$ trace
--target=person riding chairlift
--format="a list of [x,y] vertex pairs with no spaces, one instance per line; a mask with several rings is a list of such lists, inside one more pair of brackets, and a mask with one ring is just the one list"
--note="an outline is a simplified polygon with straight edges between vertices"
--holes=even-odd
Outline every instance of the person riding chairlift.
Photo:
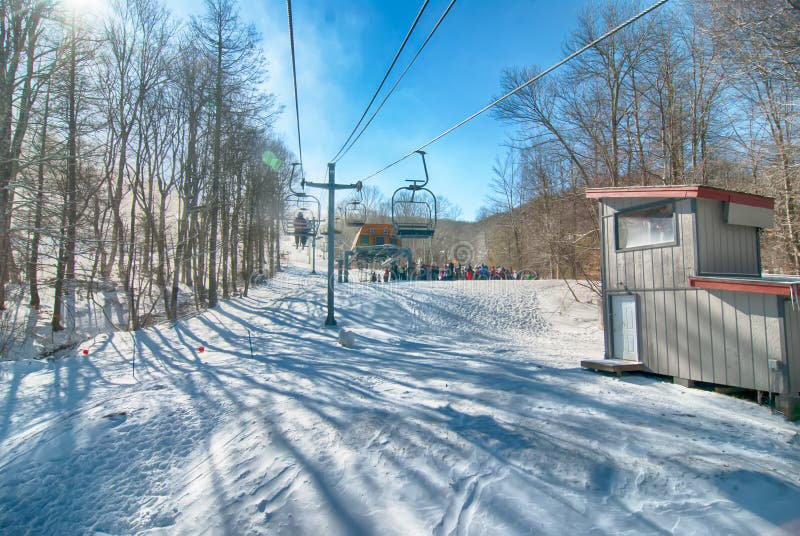
[[302,246],[303,250],[306,246],[308,235],[308,222],[303,216],[302,212],[298,212],[296,217],[293,222],[295,242],[296,249]]

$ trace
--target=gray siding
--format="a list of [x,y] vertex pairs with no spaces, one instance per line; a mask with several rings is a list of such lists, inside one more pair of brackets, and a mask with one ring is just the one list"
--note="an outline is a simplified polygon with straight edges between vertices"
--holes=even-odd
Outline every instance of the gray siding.
[[[637,296],[640,359],[655,373],[705,382],[782,393],[785,385],[769,368],[769,359],[780,360],[788,366],[789,391],[797,394],[800,390],[800,310],[796,311],[782,297],[751,293],[695,289],[688,286],[689,277],[702,274],[760,276],[757,229],[750,227],[724,224],[721,202],[702,199],[674,199],[677,222],[677,245],[616,252],[614,214],[619,211],[658,202],[651,198],[608,198],[600,204],[604,249],[602,253],[604,294],[629,293]],[[606,329],[607,345],[610,335],[610,327]]]
[[[775,296],[724,291],[708,291],[699,289],[672,291],[649,291],[635,292],[638,296],[641,358],[645,365],[655,373],[706,382],[766,391],[781,392],[782,388],[769,374],[768,359],[781,359],[783,345],[781,341],[783,320],[779,314],[778,300]],[[794,320],[796,328],[792,339],[796,349],[800,351],[800,313],[796,312]],[[800,354],[792,362],[793,385],[800,385]]]
[[786,357],[789,370],[789,381],[790,387],[789,391],[796,396],[800,394],[800,311],[793,309],[791,302],[785,302],[785,319],[787,346]]
[[653,203],[659,200],[644,198],[603,199],[601,204],[602,230],[606,248],[603,252],[605,268],[603,285],[607,292],[642,289],[663,288],[688,288],[688,276],[695,275],[694,250],[694,217],[691,200],[675,200],[675,207],[677,218],[677,245],[629,251],[616,252],[615,227],[614,214],[620,210]]
[[718,201],[703,199],[697,199],[697,235],[699,266],[698,274],[718,274],[760,276],[759,257],[759,247],[756,228],[744,226],[725,224],[723,218],[723,204]]

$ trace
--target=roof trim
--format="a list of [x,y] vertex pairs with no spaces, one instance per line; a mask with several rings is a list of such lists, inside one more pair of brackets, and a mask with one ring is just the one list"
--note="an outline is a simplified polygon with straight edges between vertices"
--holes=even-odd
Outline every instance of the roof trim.
[[769,209],[774,209],[774,198],[704,186],[641,186],[639,187],[620,187],[586,188],[586,198],[698,198],[709,199]]
[[725,290],[737,292],[746,292],[750,293],[789,296],[793,295],[793,286],[795,295],[800,284],[791,282],[781,282],[749,279],[721,278],[712,278],[690,277],[689,284],[691,287],[710,290]]

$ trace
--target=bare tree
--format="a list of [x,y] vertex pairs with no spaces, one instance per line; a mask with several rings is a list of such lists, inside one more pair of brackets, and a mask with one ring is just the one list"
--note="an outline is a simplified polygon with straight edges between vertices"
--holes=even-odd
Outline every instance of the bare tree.
[[752,131],[759,141],[766,157],[767,167],[761,169],[769,182],[762,186],[777,197],[780,217],[779,238],[783,243],[790,259],[791,270],[800,274],[800,190],[798,186],[798,159],[800,152],[797,141],[800,127],[798,103],[800,99],[798,60],[800,53],[800,10],[794,10],[784,2],[777,0],[766,0],[762,2],[750,2],[736,0],[714,9],[715,18],[712,35],[725,50],[725,58],[731,67],[736,81],[735,88],[739,97],[759,116],[763,130]]
[[0,260],[0,310],[5,309],[5,288],[11,274],[15,269],[10,237],[14,199],[14,184],[20,169],[20,156],[27,131],[30,114],[37,93],[34,89],[39,73],[37,59],[39,55],[43,21],[52,9],[51,2],[35,0],[9,0],[0,3],[0,15],[2,22],[0,26]]
[[[567,97],[572,102],[563,109],[571,115],[571,120],[591,139],[591,151],[598,156],[609,184],[616,186],[621,183],[622,165],[625,151],[630,149],[623,146],[624,131],[631,108],[627,98],[632,75],[638,67],[650,37],[649,23],[653,19],[646,19],[636,26],[626,28],[597,44],[571,64],[565,80],[577,90]],[[596,5],[587,6],[579,15],[577,28],[569,42],[573,50],[594,40],[605,32],[633,15],[638,8],[638,2],[624,2],[617,0],[608,0],[598,10]]]
[[223,122],[227,114],[232,94],[245,95],[248,86],[257,84],[263,71],[262,59],[254,45],[258,38],[253,27],[243,25],[232,0],[205,0],[205,15],[192,21],[193,32],[208,57],[213,74],[211,96],[213,121],[212,126],[210,187],[208,203],[209,224],[208,265],[208,305],[213,308],[218,301],[217,290],[218,285],[217,262],[218,231],[223,177]]
[[519,155],[513,151],[509,151],[502,159],[498,158],[493,168],[493,177],[491,183],[491,193],[488,199],[490,209],[498,215],[498,223],[501,228],[505,229],[507,262],[520,267],[523,263],[523,204],[530,199],[520,171],[520,163],[516,160]]
[[[198,52],[191,40],[187,40],[181,47],[173,74],[173,83],[175,87],[174,106],[179,112],[180,159],[180,170],[178,174],[180,198],[178,233],[175,248],[170,309],[175,314],[177,310],[180,279],[189,286],[193,286],[192,261],[193,245],[197,242],[192,230],[197,229],[198,214],[202,207],[200,197],[204,175],[201,171],[200,159],[202,151],[200,151],[202,118],[207,102],[205,98],[208,84],[206,64],[205,60]],[[202,278],[198,283],[202,284]]]

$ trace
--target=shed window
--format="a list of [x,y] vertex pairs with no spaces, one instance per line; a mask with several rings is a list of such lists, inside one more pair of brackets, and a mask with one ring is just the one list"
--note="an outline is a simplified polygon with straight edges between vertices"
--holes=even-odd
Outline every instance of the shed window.
[[675,243],[676,227],[674,208],[673,202],[644,208],[616,213],[617,250],[647,247],[652,247]]

